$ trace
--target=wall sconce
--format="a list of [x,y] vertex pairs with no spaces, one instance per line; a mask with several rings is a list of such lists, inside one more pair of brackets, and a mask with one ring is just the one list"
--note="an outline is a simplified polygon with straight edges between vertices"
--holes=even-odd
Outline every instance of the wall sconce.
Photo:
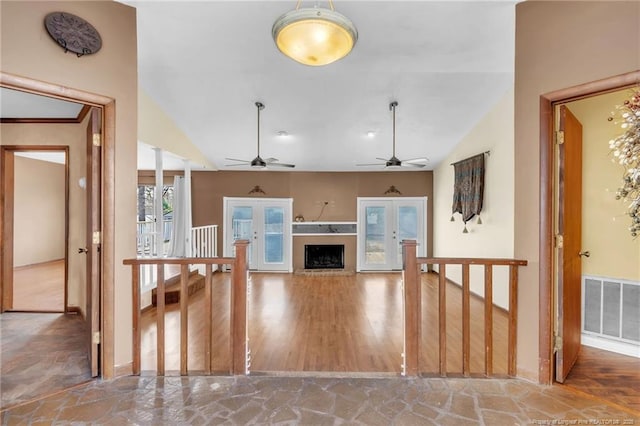
[[402,195],[402,193],[393,185],[391,185],[384,193],[384,195],[393,194]]
[[261,194],[266,195],[265,191],[258,185],[255,185],[248,193],[249,195],[254,194]]

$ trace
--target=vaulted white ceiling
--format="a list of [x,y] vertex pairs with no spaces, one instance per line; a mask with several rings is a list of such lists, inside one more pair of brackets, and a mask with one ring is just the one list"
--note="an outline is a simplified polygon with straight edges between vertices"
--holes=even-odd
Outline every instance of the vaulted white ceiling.
[[[257,129],[255,100],[266,105],[261,115],[261,155],[297,165],[295,170],[316,171],[382,170],[383,166],[359,167],[355,164],[376,162],[375,157],[388,158],[392,155],[392,124],[389,103],[397,99],[397,156],[401,159],[427,156],[430,160],[425,169],[433,169],[491,108],[513,84],[515,1],[334,1],[336,10],[349,17],[358,29],[359,39],[352,53],[342,60],[324,67],[305,67],[283,56],[276,48],[271,37],[271,28],[277,17],[295,7],[296,1],[122,1],[137,8],[139,84],[218,169],[227,169],[226,157],[250,160],[256,156]],[[303,2],[302,7],[313,7],[314,2]],[[278,137],[280,131],[288,132],[288,137]],[[373,138],[367,136],[368,131],[376,132]],[[327,2],[320,1],[319,6],[327,7]]]
[[[383,166],[359,167],[359,163],[380,163],[376,158],[389,158],[392,154],[392,117],[388,103],[397,101],[396,155],[401,159],[429,157],[425,170],[434,169],[513,84],[516,0],[492,1],[334,1],[336,10],[349,17],[358,29],[359,39],[352,53],[342,60],[324,67],[307,67],[284,57],[276,48],[271,37],[271,28],[277,17],[295,7],[295,1],[264,0],[260,1],[127,1],[121,1],[137,8],[139,85],[217,169],[242,170],[249,168],[228,167],[227,157],[251,160],[256,156],[257,126],[255,101],[260,101],[267,106],[261,113],[261,155],[297,165],[294,170],[315,171],[353,171],[384,170]],[[2,117],[74,117],[81,106],[40,97],[44,102],[35,102],[36,96],[2,90]],[[139,168],[153,168],[153,140],[143,140],[139,150]],[[180,168],[183,161],[166,155],[165,168]],[[327,6],[327,1],[302,1],[302,7]],[[288,137],[279,137],[278,132],[287,132]]]

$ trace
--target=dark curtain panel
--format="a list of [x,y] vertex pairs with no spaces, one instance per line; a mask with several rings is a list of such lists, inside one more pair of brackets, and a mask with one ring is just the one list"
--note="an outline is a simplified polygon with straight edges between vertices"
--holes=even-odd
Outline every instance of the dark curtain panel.
[[465,223],[481,212],[483,203],[484,176],[485,170],[484,157],[484,153],[458,162],[454,164],[454,170],[455,178],[453,200],[452,213],[460,213]]

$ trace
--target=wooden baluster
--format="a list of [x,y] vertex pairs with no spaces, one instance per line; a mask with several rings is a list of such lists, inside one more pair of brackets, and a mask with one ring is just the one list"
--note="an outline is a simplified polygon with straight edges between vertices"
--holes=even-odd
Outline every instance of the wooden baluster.
[[165,373],[165,299],[165,289],[164,268],[164,264],[156,264],[157,274],[156,303],[157,341],[157,375],[163,376]]
[[133,348],[132,371],[133,375],[139,375],[141,368],[141,327],[140,285],[139,281],[140,269],[140,264],[132,264],[132,340]]
[[439,298],[438,306],[439,320],[439,367],[441,377],[446,377],[447,368],[446,353],[447,352],[446,345],[446,264],[442,262],[439,266],[439,286],[438,290]]
[[463,284],[462,299],[462,323],[463,345],[463,375],[467,378],[470,374],[470,291],[469,264],[462,264],[462,278]]
[[205,264],[205,298],[204,302],[205,306],[205,330],[204,345],[205,353],[204,357],[205,367],[205,374],[211,374],[212,368],[212,352],[213,330],[212,323],[213,319],[212,315],[213,311],[212,282],[212,264]]
[[420,295],[420,285],[416,259],[416,250],[417,242],[414,240],[405,240],[402,242],[403,254],[403,265],[404,309],[405,318],[404,319],[404,358],[403,362],[404,366],[403,370],[406,376],[417,376],[419,373],[420,323],[421,314],[420,309],[421,302]]
[[518,277],[518,266],[513,264],[509,266],[510,283],[509,288],[509,319],[508,342],[508,376],[516,376],[517,328],[517,319]]
[[493,302],[492,295],[493,291],[492,286],[492,265],[485,264],[484,269],[484,321],[484,330],[485,358],[485,376],[489,377],[493,375]]
[[248,347],[247,338],[247,247],[250,241],[244,240],[238,240],[234,243],[236,255],[232,267],[231,306],[231,314],[230,318],[231,328],[231,373],[235,375],[243,375],[247,374],[247,351]]
[[189,269],[189,264],[182,264],[181,267],[180,290],[180,331],[181,329],[180,338],[180,375],[185,376],[188,372],[188,291]]

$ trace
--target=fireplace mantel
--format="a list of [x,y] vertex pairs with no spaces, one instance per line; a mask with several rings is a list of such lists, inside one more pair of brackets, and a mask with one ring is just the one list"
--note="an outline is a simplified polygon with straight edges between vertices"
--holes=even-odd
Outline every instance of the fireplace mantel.
[[357,222],[294,222],[292,225],[292,236],[328,236],[337,235],[335,236],[357,235]]

